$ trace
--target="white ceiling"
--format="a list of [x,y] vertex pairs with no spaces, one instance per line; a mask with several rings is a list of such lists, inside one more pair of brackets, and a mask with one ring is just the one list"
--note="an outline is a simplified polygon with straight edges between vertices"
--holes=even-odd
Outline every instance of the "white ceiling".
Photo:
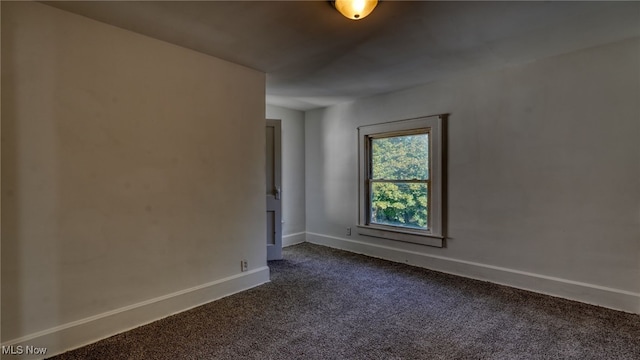
[[394,91],[471,70],[502,68],[580,49],[640,36],[640,2],[475,2],[395,1],[388,0],[380,3],[369,17],[356,21],[345,19],[326,1],[93,1],[47,2],[47,4],[123,28],[265,72],[267,76],[267,103],[305,110],[376,94]]

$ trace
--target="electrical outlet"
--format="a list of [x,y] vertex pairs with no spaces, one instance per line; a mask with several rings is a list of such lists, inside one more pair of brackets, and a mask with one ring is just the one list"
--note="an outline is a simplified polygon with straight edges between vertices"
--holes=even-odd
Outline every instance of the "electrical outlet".
[[241,260],[241,271],[243,272],[248,271],[248,261],[246,259],[242,259],[244,260]]
[[346,234],[347,236],[351,236],[351,227],[347,227],[346,230]]

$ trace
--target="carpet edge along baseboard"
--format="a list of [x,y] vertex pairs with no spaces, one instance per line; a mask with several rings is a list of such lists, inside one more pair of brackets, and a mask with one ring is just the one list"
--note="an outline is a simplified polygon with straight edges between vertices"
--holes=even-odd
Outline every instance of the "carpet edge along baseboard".
[[41,331],[2,343],[4,355],[12,354],[12,359],[39,359],[49,357],[96,342],[102,339],[136,328],[167,317],[269,282],[269,268],[265,266],[207,283],[106,312]]

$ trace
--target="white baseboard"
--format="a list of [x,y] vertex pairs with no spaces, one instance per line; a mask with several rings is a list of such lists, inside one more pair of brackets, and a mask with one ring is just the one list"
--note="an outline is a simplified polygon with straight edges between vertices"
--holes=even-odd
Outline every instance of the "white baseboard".
[[397,262],[405,263],[416,266],[469,278],[481,280],[544,294],[577,301],[632,313],[640,314],[640,294],[623,290],[532,273],[484,264],[421,253],[326,235],[306,232],[306,241],[312,243]]
[[210,302],[260,285],[269,282],[269,268],[265,266],[198,286],[173,293],[62,325],[2,343],[2,347],[7,351],[12,348],[14,354],[20,352],[26,353],[27,346],[47,349],[46,354],[38,356],[16,355],[8,357],[6,351],[2,358],[19,359],[39,359],[56,355],[138,327]]
[[285,247],[302,243],[306,241],[306,233],[304,232],[301,232],[297,233],[286,235],[282,237],[282,246]]

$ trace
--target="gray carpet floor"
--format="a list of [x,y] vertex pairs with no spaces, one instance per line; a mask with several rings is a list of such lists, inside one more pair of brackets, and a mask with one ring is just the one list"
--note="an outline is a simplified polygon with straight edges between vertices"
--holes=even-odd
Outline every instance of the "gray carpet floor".
[[54,359],[448,359],[640,359],[640,316],[479,281],[472,280],[305,243],[284,249],[284,260],[270,262],[272,281],[264,285],[115,336],[59,356]]

